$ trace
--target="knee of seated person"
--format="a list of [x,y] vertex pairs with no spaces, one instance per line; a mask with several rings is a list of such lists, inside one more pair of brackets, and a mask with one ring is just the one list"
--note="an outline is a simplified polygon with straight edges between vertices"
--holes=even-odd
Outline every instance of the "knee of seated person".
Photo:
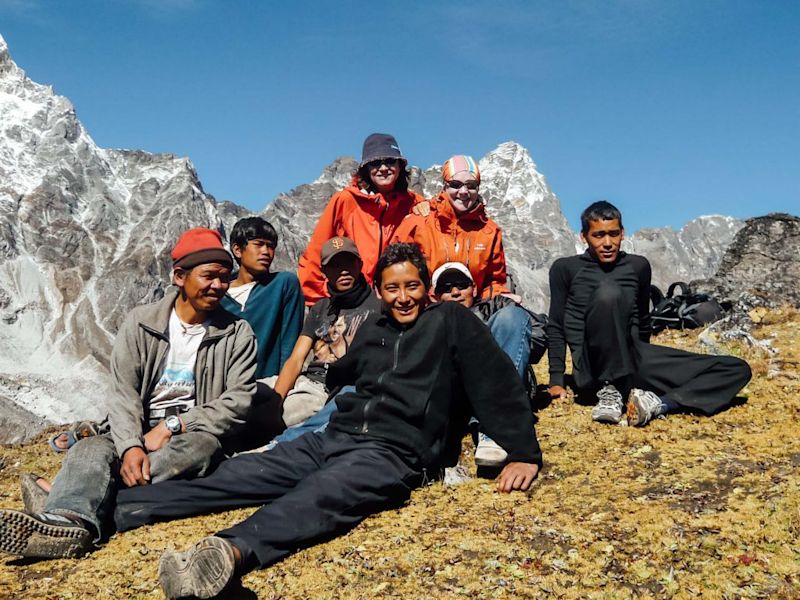
[[493,327],[508,327],[516,329],[522,326],[525,322],[530,320],[530,316],[522,307],[515,305],[509,305],[502,308],[493,315],[492,324]]
[[206,432],[194,431],[173,436],[169,441],[170,445],[176,448],[181,448],[186,447],[191,449],[192,453],[203,454],[213,454],[217,449],[221,448],[221,444],[218,438],[212,434]]
[[752,370],[750,366],[747,362],[742,359],[735,357],[729,357],[735,362],[734,364],[737,372],[743,381],[742,385],[744,385],[751,380],[752,376]]
[[69,461],[104,460],[110,462],[115,457],[116,453],[114,443],[108,436],[103,435],[99,435],[82,439],[76,442],[69,450],[66,455],[64,460]]
[[623,291],[617,284],[610,282],[602,282],[592,294],[591,303],[596,307],[602,307],[615,308],[623,297]]

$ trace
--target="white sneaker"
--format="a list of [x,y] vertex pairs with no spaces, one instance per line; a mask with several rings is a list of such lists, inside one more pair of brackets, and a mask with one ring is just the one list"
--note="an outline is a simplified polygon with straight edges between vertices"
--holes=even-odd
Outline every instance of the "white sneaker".
[[591,414],[593,420],[599,422],[618,424],[622,418],[623,407],[622,394],[612,385],[608,384],[599,390],[596,395],[598,399],[597,405],[592,409]]
[[627,414],[628,424],[634,426],[642,426],[661,414],[662,404],[661,400],[654,392],[635,388],[630,391],[627,407]]
[[475,465],[491,467],[501,466],[506,462],[508,455],[506,451],[494,441],[485,434],[479,431],[478,438],[478,444],[475,453]]

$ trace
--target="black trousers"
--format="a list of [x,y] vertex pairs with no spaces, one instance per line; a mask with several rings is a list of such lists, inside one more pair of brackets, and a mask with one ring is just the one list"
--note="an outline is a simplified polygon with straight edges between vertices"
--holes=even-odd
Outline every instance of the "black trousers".
[[289,442],[281,443],[268,452],[240,455],[224,462],[208,477],[190,481],[168,481],[154,485],[123,489],[118,495],[114,518],[117,529],[123,531],[153,522],[250,506],[264,505],[246,520],[215,535],[229,540],[241,550],[248,568],[268,566],[296,550],[313,545],[347,531],[371,514],[401,505],[409,498],[411,490],[423,483],[421,471],[403,459],[402,454],[383,441],[328,431],[319,434],[309,433]]
[[605,382],[613,382],[624,395],[632,387],[653,391],[663,399],[670,400],[686,408],[712,414],[729,405],[736,395],[751,379],[751,370],[746,362],[736,357],[699,354],[643,342],[630,335],[631,302],[626,302],[620,288],[614,285],[601,285],[596,290],[585,316],[585,339],[581,359],[577,362],[574,375],[579,388],[597,387]]

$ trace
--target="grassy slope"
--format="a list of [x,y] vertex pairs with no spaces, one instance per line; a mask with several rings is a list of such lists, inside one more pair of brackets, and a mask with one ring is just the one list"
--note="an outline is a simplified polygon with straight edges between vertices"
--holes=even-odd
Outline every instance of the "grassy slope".
[[[587,406],[557,401],[539,412],[538,430],[546,461],[546,469],[528,494],[499,495],[489,481],[476,479],[452,488],[438,483],[415,492],[409,506],[372,517],[348,535],[297,554],[269,569],[248,575],[230,598],[467,598],[611,598],[656,597],[765,598],[800,597],[800,447],[798,421],[800,406],[800,316],[792,309],[760,315],[755,337],[771,340],[780,353],[774,356],[734,343],[723,347],[750,360],[756,375],[746,390],[747,403],[710,418],[676,414],[640,429],[592,424]],[[104,548],[81,560],[26,563],[5,558],[0,563],[0,598],[161,598],[156,575],[158,558],[165,547],[181,547],[247,516],[250,511],[240,511],[158,525],[116,536]],[[0,504],[14,508],[20,505],[17,477],[23,470],[54,476],[60,460],[40,444],[0,448]],[[657,342],[699,350],[695,333],[667,333]]]

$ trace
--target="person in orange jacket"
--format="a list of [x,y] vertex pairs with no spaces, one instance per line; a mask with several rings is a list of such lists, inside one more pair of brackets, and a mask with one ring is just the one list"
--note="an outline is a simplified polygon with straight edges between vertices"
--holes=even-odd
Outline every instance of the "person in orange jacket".
[[443,167],[444,188],[431,203],[431,213],[425,217],[415,214],[408,216],[396,231],[393,242],[415,242],[423,249],[431,273],[447,262],[459,262],[467,266],[472,276],[478,297],[486,299],[502,294],[510,294],[506,285],[507,275],[501,228],[486,213],[484,204],[479,194],[480,172],[477,164],[470,156],[456,155],[447,160]]
[[414,204],[425,202],[423,198],[408,189],[407,161],[403,156],[395,138],[390,134],[374,133],[365,138],[360,166],[353,176],[351,185],[333,195],[322,215],[305,250],[299,260],[298,274],[307,305],[312,305],[327,295],[326,281],[320,266],[320,250],[326,241],[337,236],[350,238],[355,242],[363,263],[362,272],[371,286],[374,272],[379,257],[388,245],[400,223],[410,213]]

